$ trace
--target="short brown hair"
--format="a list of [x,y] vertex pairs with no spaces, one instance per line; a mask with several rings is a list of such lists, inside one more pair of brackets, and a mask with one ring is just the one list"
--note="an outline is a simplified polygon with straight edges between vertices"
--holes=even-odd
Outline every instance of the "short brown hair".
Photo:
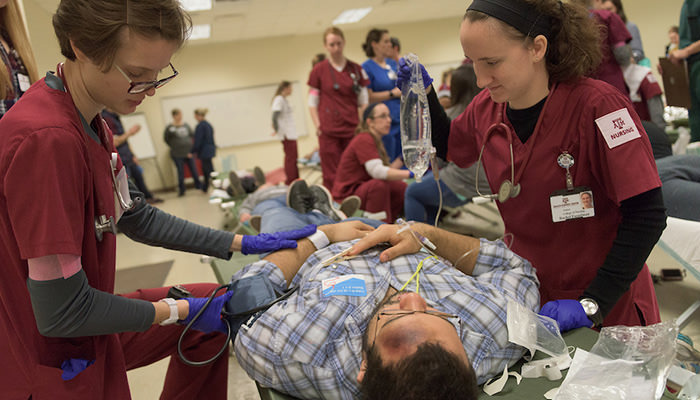
[[326,38],[328,34],[333,34],[339,36],[345,41],[345,39],[344,34],[342,30],[334,26],[327,28],[324,32],[323,36],[323,40],[324,46],[326,42]]
[[[546,67],[549,74],[550,82],[572,82],[590,74],[596,70],[601,61],[602,57],[600,46],[600,31],[595,19],[590,17],[587,9],[581,6],[563,3],[558,0],[511,0],[525,3],[539,12],[539,14],[550,19],[551,26],[546,55]],[[468,10],[464,18],[471,22],[482,20],[491,19],[501,25],[512,38],[532,43],[532,39],[506,23],[478,11]]]
[[419,345],[415,353],[396,363],[385,365],[374,345],[369,350],[367,356],[367,366],[365,374],[360,386],[361,395],[363,399],[445,400],[476,400],[478,396],[478,389],[475,371],[471,365],[467,365],[456,355],[448,351],[436,343],[427,342]]
[[177,0],[150,0],[146,1],[126,0],[61,0],[57,10],[53,17],[53,25],[63,55],[70,60],[75,60],[76,56],[71,46],[71,42],[96,64],[106,70],[111,66],[116,52],[121,45],[119,35],[123,27],[127,27],[134,33],[147,37],[156,37],[177,43],[179,48],[187,38],[191,25],[191,19]]

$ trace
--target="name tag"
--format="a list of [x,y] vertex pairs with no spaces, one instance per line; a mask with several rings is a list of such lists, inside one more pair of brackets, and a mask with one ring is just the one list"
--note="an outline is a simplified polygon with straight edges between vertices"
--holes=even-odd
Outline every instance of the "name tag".
[[[117,184],[118,187],[114,190],[118,190],[121,194],[124,201],[128,203],[131,201],[129,190],[128,182],[128,178],[125,167],[122,167],[118,174],[116,178]],[[116,192],[114,193],[115,205],[115,222],[118,222],[121,217],[126,210],[122,208],[121,203],[118,198]]]
[[592,191],[584,187],[574,188],[574,191],[558,191],[553,193],[550,197],[550,203],[553,223],[560,222],[573,219],[588,218],[595,216]]
[[641,137],[641,136],[627,108],[622,108],[599,118],[595,120],[598,127],[610,149],[630,141]]
[[326,279],[322,281],[322,291],[323,297],[336,296],[355,296],[357,297],[366,296],[366,286],[364,278],[361,275],[353,274],[351,275],[345,275]]
[[17,76],[19,87],[22,92],[25,92],[30,88],[31,84],[30,80],[28,76],[20,73],[18,73]]

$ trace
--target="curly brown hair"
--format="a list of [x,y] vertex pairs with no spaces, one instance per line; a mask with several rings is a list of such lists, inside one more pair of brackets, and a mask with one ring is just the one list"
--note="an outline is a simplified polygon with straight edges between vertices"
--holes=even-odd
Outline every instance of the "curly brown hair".
[[[600,47],[600,30],[594,19],[590,17],[587,9],[579,5],[563,3],[558,0],[511,0],[526,3],[539,12],[540,15],[549,17],[551,26],[546,55],[546,66],[549,76],[550,82],[570,82],[575,81],[595,71],[603,58]],[[523,41],[526,46],[532,44],[532,38],[499,20],[492,18],[496,22],[501,25],[507,34],[514,39]],[[464,19],[473,22],[491,18],[487,15],[478,11],[468,10],[465,14]]]

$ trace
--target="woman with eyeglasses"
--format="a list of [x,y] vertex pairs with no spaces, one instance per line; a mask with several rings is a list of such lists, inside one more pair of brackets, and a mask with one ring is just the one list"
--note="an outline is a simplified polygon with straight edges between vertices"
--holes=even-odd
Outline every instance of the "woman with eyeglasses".
[[385,222],[392,222],[399,216],[403,209],[404,195],[407,184],[402,180],[414,177],[412,172],[391,167],[387,153],[381,139],[389,133],[391,126],[391,115],[388,107],[382,103],[373,103],[366,108],[363,114],[363,127],[364,131],[356,135],[342,154],[338,168],[338,174],[332,190],[332,194],[336,201],[341,201],[347,197],[353,195],[359,196],[365,211],[375,213],[386,211]]
[[309,87],[309,97],[308,102],[311,118],[315,127],[319,142],[319,150],[324,187],[331,188],[336,178],[336,172],[338,165],[338,157],[348,145],[352,139],[358,126],[358,116],[366,106],[368,102],[367,86],[369,82],[361,66],[347,59],[344,55],[345,38],[343,32],[339,28],[329,27],[323,34],[324,46],[328,52],[328,58],[315,64],[311,72],[307,83]]
[[[169,288],[145,289],[119,296],[114,295],[116,244],[116,226],[130,238],[149,244],[226,258],[235,250],[262,250],[258,240],[204,228],[159,211],[127,188],[125,172],[100,111],[106,107],[121,114],[131,114],[144,99],[178,75],[169,60],[185,40],[191,21],[176,0],[127,1],[111,0],[96,2],[61,0],[52,21],[65,62],[30,87],[0,121],[0,258],[3,262],[0,290],[0,349],[4,365],[0,380],[0,397],[18,399],[129,399],[130,395],[126,371],[176,354],[176,345],[186,323],[191,321],[218,284],[187,284],[188,292],[169,293]],[[190,367],[175,357],[170,362],[161,399],[226,399],[228,358],[221,357],[205,367]],[[183,353],[195,361],[209,358],[226,344],[225,327],[218,312],[231,295],[219,295],[182,341]]]
[[20,97],[38,78],[36,63],[31,48],[25,25],[16,0],[0,0],[0,58],[3,62],[4,67],[0,69],[0,118],[18,101]]

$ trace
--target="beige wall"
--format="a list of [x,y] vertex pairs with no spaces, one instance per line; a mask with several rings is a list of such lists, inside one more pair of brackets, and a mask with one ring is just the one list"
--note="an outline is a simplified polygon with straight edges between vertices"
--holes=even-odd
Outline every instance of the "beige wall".
[[[175,186],[174,169],[161,135],[169,116],[162,114],[159,96],[168,97],[276,83],[283,79],[306,82],[310,68],[311,56],[323,51],[321,34],[300,36],[280,37],[230,43],[186,46],[173,57],[173,63],[181,73],[173,82],[158,90],[155,96],[142,104],[137,111],[146,114],[157,153],[157,160],[164,174],[168,186]],[[437,64],[459,60],[463,55],[458,39],[458,30],[461,15],[453,18],[387,26],[392,35],[400,38],[405,52],[415,52],[425,64]],[[677,24],[682,0],[626,0],[625,5],[628,17],[639,26],[647,55],[652,61],[654,69],[667,41],[666,32],[671,25]],[[45,12],[32,0],[24,0],[30,32],[40,71],[54,69],[57,61],[61,60],[51,25],[51,16]],[[282,166],[283,154],[279,142],[267,142],[220,149],[214,167],[220,167],[220,160],[228,154],[235,154],[240,170],[258,165],[267,170]],[[358,63],[366,59],[360,47],[367,31],[345,27],[347,56]],[[299,140],[299,154],[303,155],[313,150],[317,144],[316,138],[310,134]],[[146,166],[146,178],[150,187],[157,189],[162,186],[155,170]],[[307,127],[313,126],[307,114]],[[213,127],[223,131],[226,127]]]
[[[162,114],[159,96],[167,97],[276,83],[283,79],[299,81],[305,85],[311,66],[310,62],[313,55],[324,51],[320,34],[216,44],[186,46],[175,55],[172,61],[180,73],[174,81],[158,90],[154,97],[145,101],[137,110],[146,114],[155,145],[158,161],[168,186],[174,186],[176,181],[167,146],[162,140],[162,133],[170,116]],[[439,63],[458,60],[463,56],[458,40],[459,16],[451,19],[387,26],[393,34],[401,38],[404,49],[417,53],[425,63]],[[52,29],[49,15],[45,13],[31,0],[25,0],[30,31],[40,70],[55,69],[56,62],[61,60]],[[231,153],[235,154],[239,169],[250,169],[257,164],[266,170],[282,167],[283,154],[281,144],[275,141],[219,149],[214,168],[220,167],[221,159]],[[366,59],[360,47],[366,32],[346,29],[346,57],[360,63]],[[299,140],[299,156],[310,152],[318,145],[314,134],[309,134]],[[157,189],[162,186],[156,170],[145,163],[146,180],[150,187]],[[313,126],[307,112],[307,127]],[[222,131],[226,127],[213,127]],[[259,132],[265,136],[269,132]]]

